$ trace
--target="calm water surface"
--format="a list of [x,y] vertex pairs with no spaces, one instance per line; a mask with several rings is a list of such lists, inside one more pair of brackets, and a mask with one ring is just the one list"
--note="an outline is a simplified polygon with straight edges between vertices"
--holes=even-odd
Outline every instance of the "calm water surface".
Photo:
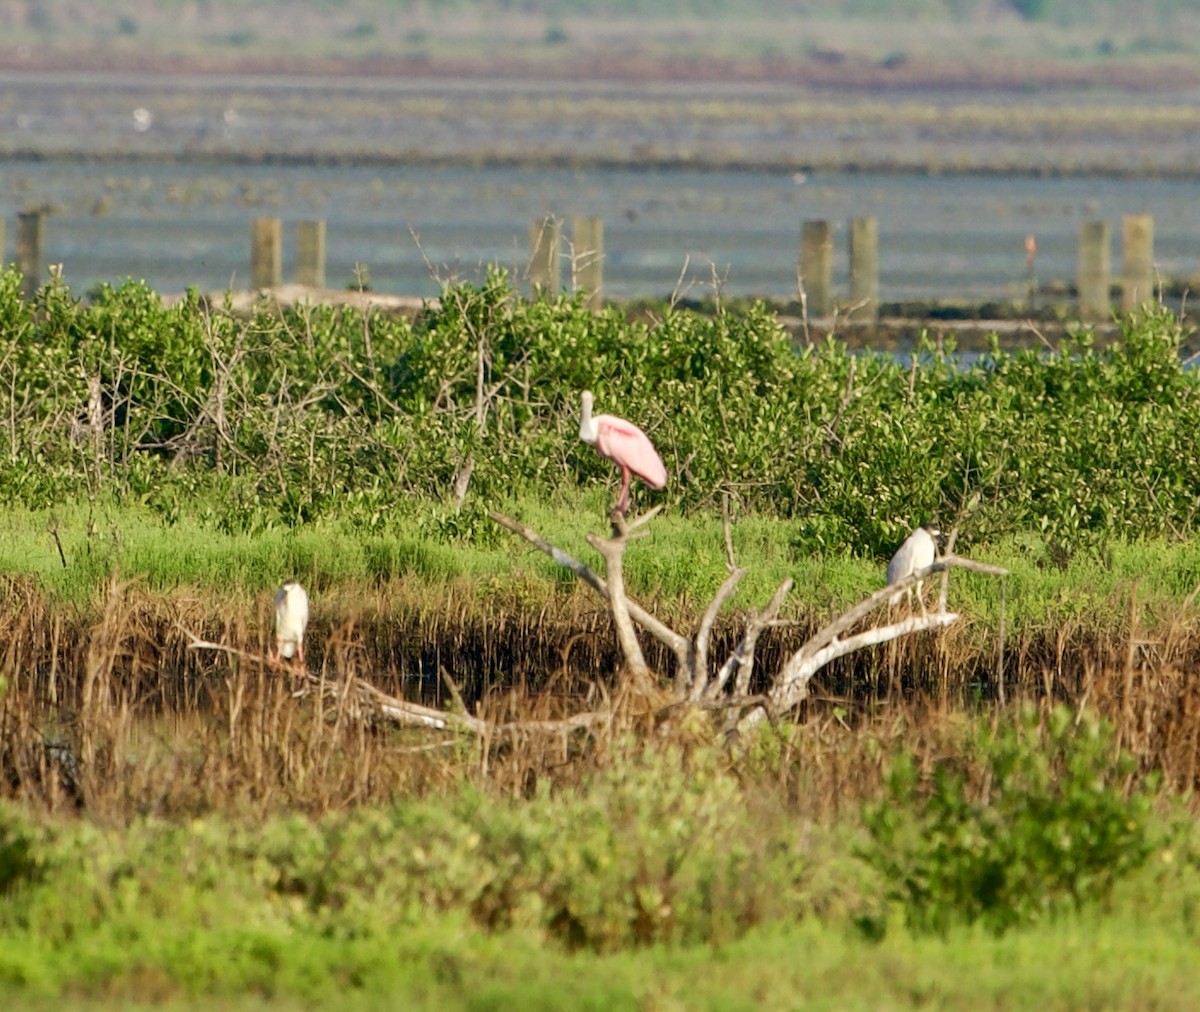
[[26,207],[49,204],[45,241],[47,262],[63,264],[66,280],[77,291],[134,277],[163,292],[247,286],[250,219],[264,214],[284,219],[284,279],[291,277],[295,221],[319,217],[327,221],[327,278],[331,288],[353,285],[357,265],[367,270],[372,288],[389,293],[436,295],[442,279],[476,280],[490,262],[524,274],[531,221],[548,213],[568,220],[574,215],[597,215],[605,221],[605,292],[615,298],[710,294],[715,283],[729,295],[795,296],[799,232],[804,219],[827,218],[835,227],[835,285],[847,291],[847,222],[857,215],[879,219],[881,297],[999,297],[1022,294],[1026,286],[1024,237],[1032,232],[1038,241],[1038,279],[1074,279],[1078,230],[1085,220],[1107,220],[1112,228],[1114,273],[1121,272],[1121,216],[1129,212],[1154,214],[1156,263],[1165,276],[1200,276],[1200,203],[1195,182],[1096,178],[1068,179],[791,174],[742,171],[677,171],[395,167],[391,168],[158,164],[135,161],[91,163],[0,161],[0,211],[8,224],[5,256],[13,256],[16,213]]

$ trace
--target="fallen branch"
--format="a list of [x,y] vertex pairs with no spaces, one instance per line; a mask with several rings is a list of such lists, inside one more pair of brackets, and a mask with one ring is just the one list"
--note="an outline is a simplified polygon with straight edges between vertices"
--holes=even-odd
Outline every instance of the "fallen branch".
[[[262,666],[278,668],[283,673],[292,675],[302,683],[292,691],[293,698],[300,699],[315,695],[349,711],[357,719],[383,718],[398,724],[438,730],[457,730],[479,736],[534,732],[538,733],[559,734],[576,730],[587,730],[610,723],[612,716],[608,711],[583,712],[559,719],[511,721],[496,725],[467,713],[456,685],[451,692],[463,712],[445,711],[389,695],[363,679],[356,677],[345,680],[330,680],[306,670],[297,670],[272,662],[264,656],[203,639],[182,626],[177,626],[190,639],[186,649],[215,651]],[[443,673],[449,686],[454,683]]]

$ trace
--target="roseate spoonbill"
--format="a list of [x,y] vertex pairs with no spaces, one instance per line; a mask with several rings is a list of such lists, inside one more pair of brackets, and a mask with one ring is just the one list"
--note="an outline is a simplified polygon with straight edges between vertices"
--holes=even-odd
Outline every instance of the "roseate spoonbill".
[[635,474],[652,489],[662,489],[667,481],[667,470],[649,438],[639,427],[621,418],[606,414],[592,415],[593,394],[585,389],[581,397],[581,420],[579,433],[581,440],[592,444],[600,455],[609,459],[620,467],[622,476],[621,492],[615,508],[623,515],[628,510],[631,474]]
[[[935,538],[941,533],[935,528],[922,526],[913,531],[902,544],[889,563],[887,570],[887,584],[891,584],[931,565],[935,561],[937,546]],[[906,593],[911,604],[913,590],[911,586],[903,592],[898,592],[889,599],[889,605],[897,605]],[[922,581],[916,581],[915,588],[918,602],[924,613],[924,605],[921,599]]]
[[297,581],[287,581],[279,589],[274,599],[275,615],[275,646],[271,655],[272,662],[278,663],[281,657],[290,660],[294,654],[301,667],[304,663],[304,637],[309,616],[309,606],[306,591]]

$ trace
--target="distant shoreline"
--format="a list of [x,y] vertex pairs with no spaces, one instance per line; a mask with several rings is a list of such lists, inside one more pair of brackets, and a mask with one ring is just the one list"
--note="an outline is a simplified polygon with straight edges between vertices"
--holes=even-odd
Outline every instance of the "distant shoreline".
[[[910,91],[881,93],[802,88],[779,81],[635,81],[584,78],[567,82],[542,77],[324,76],[200,73],[185,63],[174,73],[103,72],[78,66],[60,72],[0,70],[0,101],[8,111],[0,135],[0,158],[24,162],[260,165],[330,167],[434,167],[777,172],[806,176],[819,173],[1186,180],[1200,179],[1200,154],[1192,139],[1200,133],[1200,85],[1192,95],[1179,80],[1172,94],[1102,91]],[[139,126],[130,117],[141,106],[148,119]]]
[[109,164],[134,162],[149,165],[179,164],[335,168],[409,168],[568,169],[580,171],[631,171],[796,173],[930,177],[1155,180],[1183,181],[1200,180],[1200,166],[1149,166],[1121,168],[1098,166],[1015,166],[1008,164],[984,164],[950,169],[921,163],[900,161],[805,163],[765,159],[675,158],[575,158],[534,153],[519,157],[483,153],[462,155],[408,153],[400,155],[366,151],[346,154],[267,152],[257,154],[233,151],[166,153],[132,153],[128,151],[42,151],[34,149],[4,150],[0,141],[0,160],[22,163]]
[[968,95],[981,92],[1008,92],[1026,96],[1067,91],[1115,91],[1144,96],[1200,90],[1200,61],[1190,54],[1151,57],[1129,56],[1099,60],[1056,58],[1016,62],[973,55],[966,58],[952,54],[938,60],[917,59],[875,60],[851,53],[737,58],[709,52],[653,56],[563,49],[551,57],[493,56],[425,57],[400,54],[354,58],[314,57],[233,51],[164,56],[149,52],[113,51],[91,47],[25,51],[19,47],[0,49],[0,74],[91,74],[120,77],[129,75],[276,78],[464,81],[555,82],[637,85],[771,85],[795,89],[826,89],[844,95],[903,94],[933,90]]

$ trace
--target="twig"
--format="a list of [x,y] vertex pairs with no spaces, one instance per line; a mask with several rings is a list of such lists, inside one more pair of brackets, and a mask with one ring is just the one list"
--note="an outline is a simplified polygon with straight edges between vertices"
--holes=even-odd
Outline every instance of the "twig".
[[[721,608],[732,595],[747,571],[741,568],[734,568],[718,589],[701,619],[694,638],[694,671],[689,673],[691,679],[689,698],[694,701],[700,699],[705,691],[708,680],[708,650],[712,629]],[[689,688],[685,685],[677,684],[677,690]]]
[[253,654],[235,647],[209,641],[203,639],[179,623],[175,626],[186,635],[190,641],[185,649],[192,650],[203,650],[219,652],[266,667],[271,665],[271,662],[260,654]]
[[786,596],[792,589],[794,582],[790,577],[780,584],[766,607],[748,621],[743,638],[726,661],[706,693],[710,699],[722,692],[735,669],[738,673],[733,693],[734,698],[745,697],[748,693],[753,671],[756,644],[762,632],[778,623],[776,617]]
[[68,565],[63,547],[58,531],[57,521],[52,521],[49,531],[56,547],[62,567],[67,570]]

